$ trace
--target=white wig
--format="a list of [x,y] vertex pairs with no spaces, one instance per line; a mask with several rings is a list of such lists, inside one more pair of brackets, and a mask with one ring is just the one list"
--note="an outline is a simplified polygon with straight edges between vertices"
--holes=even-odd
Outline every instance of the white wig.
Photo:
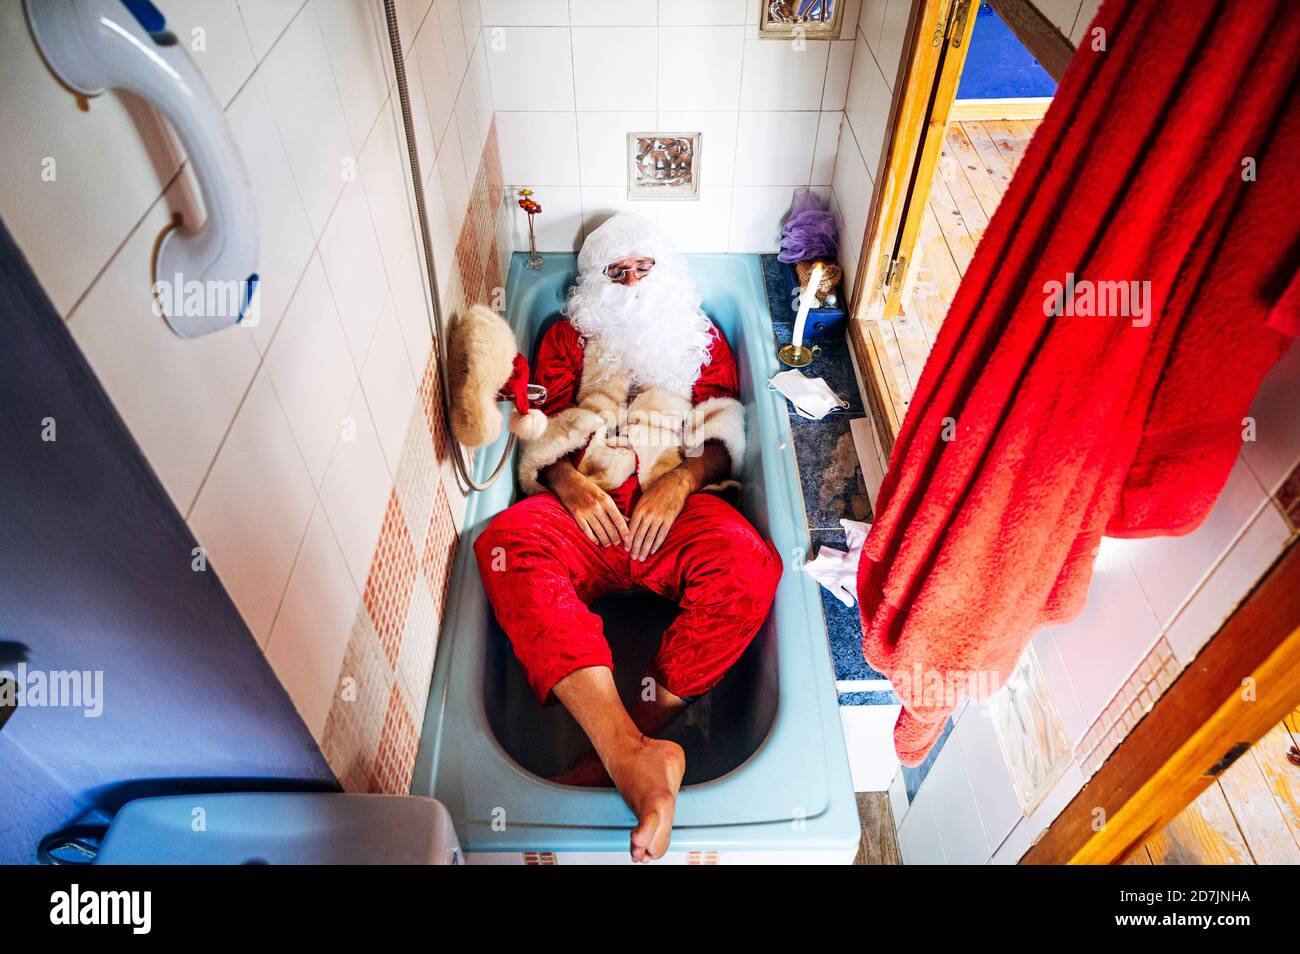
[[[568,298],[564,312],[589,346],[583,373],[596,379],[621,372],[629,373],[640,388],[661,387],[677,393],[688,393],[708,359],[713,326],[700,308],[701,299],[693,285],[685,262],[659,228],[640,216],[623,213],[610,218],[588,236],[578,256],[579,276]],[[632,287],[614,283],[604,273],[608,264],[634,257],[653,258],[655,265],[647,276]]]

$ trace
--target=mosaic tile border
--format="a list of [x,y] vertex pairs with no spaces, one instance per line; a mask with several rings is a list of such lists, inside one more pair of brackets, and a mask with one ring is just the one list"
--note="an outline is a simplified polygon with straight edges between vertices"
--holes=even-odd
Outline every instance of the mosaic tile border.
[[1091,777],[1152,707],[1158,699],[1180,674],[1181,668],[1167,639],[1162,635],[1128,679],[1085,733],[1078,747],[1079,763],[1087,777]]

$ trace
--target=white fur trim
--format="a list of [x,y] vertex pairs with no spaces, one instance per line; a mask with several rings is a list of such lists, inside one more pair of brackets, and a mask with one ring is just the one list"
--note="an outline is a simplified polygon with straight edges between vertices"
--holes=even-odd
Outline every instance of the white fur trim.
[[598,413],[579,407],[564,409],[548,419],[545,430],[540,437],[525,443],[520,456],[519,469],[520,486],[525,494],[537,494],[545,489],[537,480],[539,472],[574,451],[583,447],[595,432],[604,430],[605,424]]
[[509,428],[516,436],[525,441],[532,441],[537,439],[545,433],[549,421],[540,409],[532,408],[525,414],[519,414],[516,410],[512,410]]
[[636,454],[638,479],[643,489],[647,488],[661,476],[681,464],[683,426],[691,410],[690,398],[661,389],[652,388],[638,394],[629,407],[627,417],[629,441]]
[[730,459],[730,476],[732,480],[738,479],[743,466],[746,442],[745,431],[744,407],[737,399],[726,397],[719,397],[706,400],[694,406],[685,437],[690,441],[687,454],[693,456],[699,453],[705,441],[716,440],[724,444]]

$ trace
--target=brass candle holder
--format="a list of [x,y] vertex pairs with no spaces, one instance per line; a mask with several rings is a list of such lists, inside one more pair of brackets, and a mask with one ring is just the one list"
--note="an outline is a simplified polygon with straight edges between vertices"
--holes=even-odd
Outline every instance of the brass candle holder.
[[777,356],[779,361],[786,366],[799,368],[808,366],[820,352],[820,346],[815,346],[811,348],[791,343],[785,345],[778,349]]

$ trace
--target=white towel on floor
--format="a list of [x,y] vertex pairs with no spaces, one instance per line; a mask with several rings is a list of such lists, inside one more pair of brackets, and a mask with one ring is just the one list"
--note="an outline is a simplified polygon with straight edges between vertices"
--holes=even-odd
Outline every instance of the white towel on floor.
[[820,547],[814,559],[805,563],[803,569],[846,606],[853,607],[856,602],[856,580],[863,545],[871,528],[871,524],[847,519],[840,519],[849,548],[848,553],[825,545]]

